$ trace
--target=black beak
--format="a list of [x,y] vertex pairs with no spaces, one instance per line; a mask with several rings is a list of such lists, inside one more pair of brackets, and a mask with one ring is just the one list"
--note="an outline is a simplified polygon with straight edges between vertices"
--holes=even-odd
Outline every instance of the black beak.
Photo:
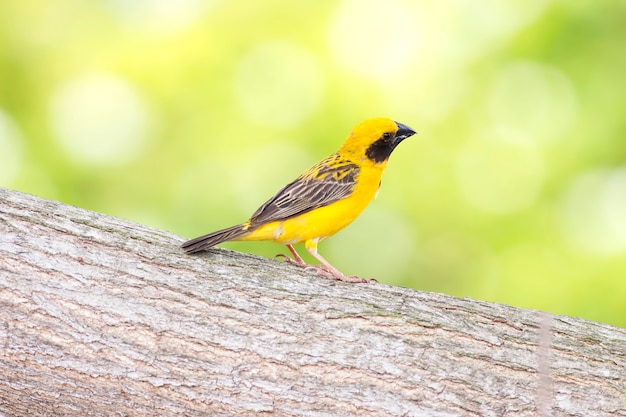
[[399,143],[403,140],[417,133],[414,130],[407,126],[401,123],[397,122],[395,122],[398,128],[395,138],[395,143]]

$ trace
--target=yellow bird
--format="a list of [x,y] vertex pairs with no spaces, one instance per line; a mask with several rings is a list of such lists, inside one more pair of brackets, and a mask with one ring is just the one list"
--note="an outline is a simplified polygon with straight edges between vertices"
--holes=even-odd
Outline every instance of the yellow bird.
[[[316,164],[279,191],[256,211],[247,222],[195,238],[184,243],[181,248],[188,253],[201,251],[226,241],[257,241],[268,240],[287,245],[294,258],[283,257],[289,262],[305,268],[314,268],[320,275],[348,282],[366,282],[358,277],[344,275],[321,256],[317,250],[318,243],[337,232],[352,222],[378,193],[382,175],[390,155],[400,142],[417,133],[407,126],[387,118],[375,118],[360,123],[353,129],[339,150]],[[319,261],[322,265],[307,265],[292,246],[303,242],[307,251]]]

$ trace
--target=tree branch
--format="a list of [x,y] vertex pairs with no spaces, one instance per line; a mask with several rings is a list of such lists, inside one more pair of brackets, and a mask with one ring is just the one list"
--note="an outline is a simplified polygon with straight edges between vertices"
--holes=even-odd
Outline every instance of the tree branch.
[[328,280],[280,262],[220,249],[198,256],[187,256],[178,249],[182,239],[167,232],[0,188],[0,414],[11,416],[211,415],[402,416],[626,416],[624,393],[626,385],[626,331],[612,326],[505,306],[378,284],[347,284]]

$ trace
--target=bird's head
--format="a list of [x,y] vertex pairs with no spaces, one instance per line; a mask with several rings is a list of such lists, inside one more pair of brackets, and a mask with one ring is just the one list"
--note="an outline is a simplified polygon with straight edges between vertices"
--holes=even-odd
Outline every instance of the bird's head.
[[338,152],[356,157],[364,161],[368,160],[375,164],[386,163],[390,155],[400,142],[416,133],[414,130],[403,124],[394,121],[388,118],[375,118],[364,121],[355,126]]

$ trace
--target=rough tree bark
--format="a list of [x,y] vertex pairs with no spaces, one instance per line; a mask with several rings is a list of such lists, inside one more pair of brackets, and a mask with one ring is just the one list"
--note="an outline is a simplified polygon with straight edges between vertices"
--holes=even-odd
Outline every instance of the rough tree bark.
[[219,249],[195,257],[182,254],[178,247],[182,239],[169,233],[21,193],[0,189],[0,415],[15,416],[247,415],[358,416],[626,416],[624,393],[626,382],[626,330],[570,317],[543,315],[539,312],[377,284],[346,284],[325,279],[281,262]]

